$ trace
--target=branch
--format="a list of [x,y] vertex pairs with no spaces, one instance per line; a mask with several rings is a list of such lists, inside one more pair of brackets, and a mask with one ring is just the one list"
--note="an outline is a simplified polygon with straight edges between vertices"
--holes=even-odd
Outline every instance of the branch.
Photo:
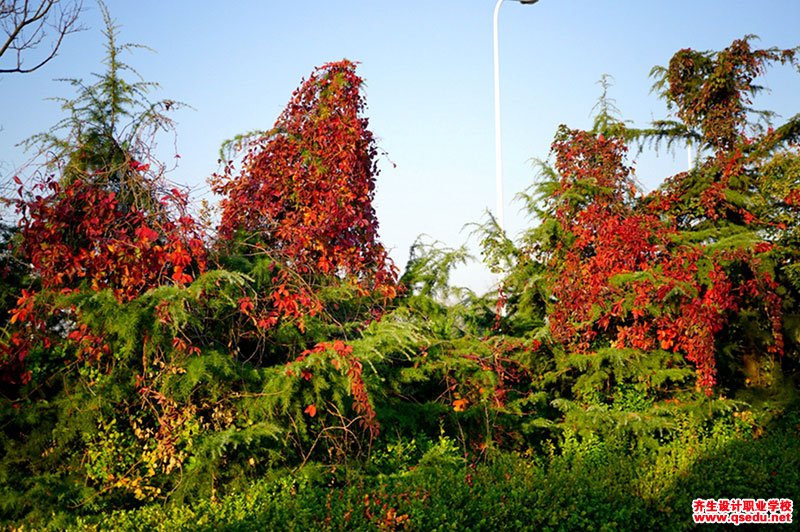
[[640,129],[630,128],[626,130],[625,135],[626,140],[630,142],[636,142],[640,153],[647,146],[654,148],[657,150],[661,147],[662,143],[666,144],[666,149],[671,149],[674,144],[684,142],[689,140],[700,146],[703,142],[702,136],[690,129],[684,124],[680,122],[667,120],[654,121],[651,128]]
[[[0,28],[5,36],[5,40],[0,40],[0,60],[7,54],[16,56],[10,67],[0,67],[0,74],[9,73],[29,73],[39,69],[55,57],[66,35],[85,29],[77,23],[83,8],[81,0],[40,0],[31,4],[31,0],[0,0]],[[47,34],[52,31],[55,36],[45,57],[30,67],[25,67],[24,58],[26,53],[37,49]]]

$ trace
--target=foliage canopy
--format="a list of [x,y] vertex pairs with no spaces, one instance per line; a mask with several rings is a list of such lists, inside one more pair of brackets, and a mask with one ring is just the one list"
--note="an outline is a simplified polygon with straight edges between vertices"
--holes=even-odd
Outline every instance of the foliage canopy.
[[[165,179],[165,166],[151,156],[156,136],[170,128],[171,99],[151,103],[145,83],[122,60],[115,25],[106,11],[107,70],[92,84],[72,80],[78,97],[61,101],[67,118],[30,142],[52,156],[44,161],[45,176],[32,192],[19,185],[20,230],[0,264],[8,286],[0,294],[8,319],[0,334],[2,519],[42,523],[58,510],[91,516],[114,509],[200,498],[213,502],[260,477],[281,478],[280,470],[321,471],[332,485],[342,482],[337,469],[357,463],[375,480],[400,472],[421,494],[440,472],[449,480],[461,470],[470,489],[491,484],[482,474],[512,456],[515,470],[550,464],[529,474],[566,486],[574,462],[612,470],[621,458],[683,460],[685,446],[716,448],[722,430],[728,439],[757,437],[771,421],[793,408],[800,336],[798,238],[800,172],[796,117],[775,128],[749,122],[756,79],[771,62],[798,66],[796,50],[753,50],[747,37],[718,53],[683,50],[653,75],[676,117],[639,130],[618,119],[605,85],[593,131],[558,128],[550,162],[541,162],[540,178],[523,197],[536,224],[514,242],[492,221],[477,228],[487,264],[503,277],[502,291],[482,296],[450,285],[451,269],[469,260],[465,251],[417,240],[401,278],[380,242],[373,202],[379,153],[365,114],[363,82],[348,59],[323,65],[300,85],[270,131],[244,137],[241,152],[224,163],[211,185],[222,196],[219,226],[208,232],[190,215],[187,196]],[[637,188],[626,155],[633,144],[701,141],[698,164],[645,196]],[[366,522],[389,528],[403,526],[410,516],[389,512],[404,502],[380,510],[364,502]],[[631,474],[646,492],[653,483]]]

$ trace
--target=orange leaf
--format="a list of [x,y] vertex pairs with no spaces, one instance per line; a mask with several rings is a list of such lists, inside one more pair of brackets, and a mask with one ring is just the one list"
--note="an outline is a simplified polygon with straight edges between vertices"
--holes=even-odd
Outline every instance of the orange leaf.
[[453,405],[454,411],[459,412],[464,411],[466,408],[468,404],[468,400],[461,398],[463,399],[457,399],[453,401]]

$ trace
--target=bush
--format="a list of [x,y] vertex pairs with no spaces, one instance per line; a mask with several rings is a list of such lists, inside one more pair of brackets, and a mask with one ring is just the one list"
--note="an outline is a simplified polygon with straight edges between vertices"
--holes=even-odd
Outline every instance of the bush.
[[545,454],[496,452],[489,461],[474,465],[464,461],[450,438],[423,441],[399,440],[374,453],[370,464],[331,467],[312,463],[295,472],[274,472],[244,489],[218,500],[205,499],[188,505],[149,505],[137,510],[113,512],[109,515],[85,517],[72,523],[74,530],[257,530],[278,529],[301,530],[502,530],[506,529],[589,530],[691,530],[691,501],[696,498],[790,498],[796,501],[800,495],[800,415],[795,409],[755,438],[738,434],[723,435],[713,428],[700,436],[677,439],[659,448],[629,448],[625,443],[567,434]]

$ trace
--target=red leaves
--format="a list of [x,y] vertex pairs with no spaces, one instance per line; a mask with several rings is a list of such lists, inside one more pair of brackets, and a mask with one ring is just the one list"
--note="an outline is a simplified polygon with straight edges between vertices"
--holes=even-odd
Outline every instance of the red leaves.
[[22,295],[18,298],[16,306],[11,312],[10,324],[12,324],[18,321],[23,322],[27,321],[28,317],[33,311],[34,302],[32,293],[22,288]]
[[254,309],[254,305],[250,297],[243,297],[238,300],[239,309],[243,314],[248,315]]
[[461,412],[465,410],[469,404],[468,400],[464,398],[458,398],[452,401],[453,409],[456,412]]
[[145,172],[149,171],[150,165],[148,164],[143,164],[137,161],[132,159],[129,163],[129,166],[132,170],[144,173]]
[[106,343],[102,337],[92,333],[86,324],[82,324],[68,333],[67,339],[77,347],[77,358],[88,363],[96,363],[103,357],[111,352],[110,346]]
[[[52,175],[34,188],[44,194],[25,199],[21,191],[17,206],[20,216],[21,237],[20,256],[30,263],[44,291],[67,293],[80,289],[100,290],[111,289],[119,301],[128,301],[157,286],[170,283],[185,284],[192,281],[195,273],[204,271],[206,254],[201,230],[187,213],[185,197],[174,193],[163,203],[155,201],[164,183],[144,174],[150,167],[133,159],[113,170],[97,169],[69,176],[61,181]],[[24,291],[16,307],[11,312],[10,323],[26,332],[18,337],[26,340],[20,345],[0,345],[0,358],[23,360],[35,342],[47,347],[65,341],[61,333],[46,324],[49,317],[66,309],[45,305],[35,306],[30,293]],[[90,363],[108,354],[108,346],[80,326],[68,334],[66,341],[76,345],[78,357]],[[0,359],[0,365],[10,366]]]
[[150,242],[155,242],[158,238],[158,233],[145,225],[141,225],[136,229],[134,234],[140,242],[146,244]]
[[668,84],[666,96],[677,108],[677,115],[690,127],[699,127],[702,131],[704,142],[717,149],[730,149],[742,138],[741,133],[746,124],[748,108],[752,97],[760,88],[753,80],[763,73],[765,65],[769,63],[796,63],[797,50],[784,50],[773,49],[761,50],[751,50],[748,38],[734,40],[728,48],[716,53],[695,51],[690,49],[681,50],[673,56],[664,77]]
[[[771,321],[774,341],[769,350],[782,351],[783,341],[780,328],[780,300],[770,279],[759,267],[757,254],[771,250],[772,245],[766,242],[758,243],[752,251],[741,249],[731,252],[712,252],[703,244],[678,245],[679,235],[669,216],[661,217],[677,198],[658,194],[645,213],[636,209],[631,201],[629,171],[623,164],[624,144],[620,138],[596,138],[587,132],[561,130],[553,148],[561,180],[551,199],[552,211],[565,236],[555,244],[550,260],[551,292],[554,299],[549,316],[552,337],[575,352],[589,352],[599,338],[606,337],[618,347],[631,347],[645,352],[658,348],[681,353],[697,366],[697,383],[709,394],[716,377],[715,338],[735,312],[752,297],[761,299]],[[700,193],[699,199],[709,220],[734,213],[746,224],[758,222],[752,214],[730,207],[725,193],[728,179],[743,172],[742,153],[734,149],[730,154],[719,153],[713,164],[722,169],[720,178]],[[725,268],[734,263],[744,277],[735,284]]]
[[618,210],[624,208],[624,202],[631,198],[631,192],[630,169],[623,164],[624,156],[627,151],[624,141],[619,138],[598,138],[588,132],[568,129],[561,127],[552,148],[557,157],[555,166],[561,176],[558,188],[554,196],[559,200],[555,214],[560,221],[566,221],[587,207],[576,200],[569,199],[572,191],[580,192],[590,186],[593,190],[593,204],[602,205],[603,209]]
[[790,191],[784,199],[784,202],[790,207],[795,208],[800,206],[800,189],[795,189]]
[[334,351],[340,356],[348,356],[352,354],[353,350],[352,346],[346,344],[340,340],[335,340],[331,346]]
[[76,288],[84,278],[94,290],[112,288],[120,299],[127,300],[170,279],[177,284],[186,284],[194,278],[186,271],[193,263],[200,272],[205,268],[205,255],[198,229],[191,218],[184,215],[177,224],[164,216],[163,212],[143,212],[130,205],[121,204],[117,194],[94,182],[75,180],[62,191],[57,182],[50,183],[53,191],[50,195],[27,202],[21,202],[23,243],[22,252],[32,263],[46,289]]
[[[214,191],[224,195],[219,232],[222,238],[230,241],[243,232],[261,242],[274,253],[278,252],[299,272],[352,277],[368,290],[390,298],[395,294],[395,273],[384,249],[377,240],[377,222],[372,205],[377,170],[375,141],[362,114],[365,104],[360,92],[362,81],[355,73],[355,65],[347,60],[322,66],[297,90],[269,134],[253,142],[244,158],[242,174],[234,176],[230,167],[213,184]],[[276,293],[275,304],[288,314],[297,314],[294,302]]]

